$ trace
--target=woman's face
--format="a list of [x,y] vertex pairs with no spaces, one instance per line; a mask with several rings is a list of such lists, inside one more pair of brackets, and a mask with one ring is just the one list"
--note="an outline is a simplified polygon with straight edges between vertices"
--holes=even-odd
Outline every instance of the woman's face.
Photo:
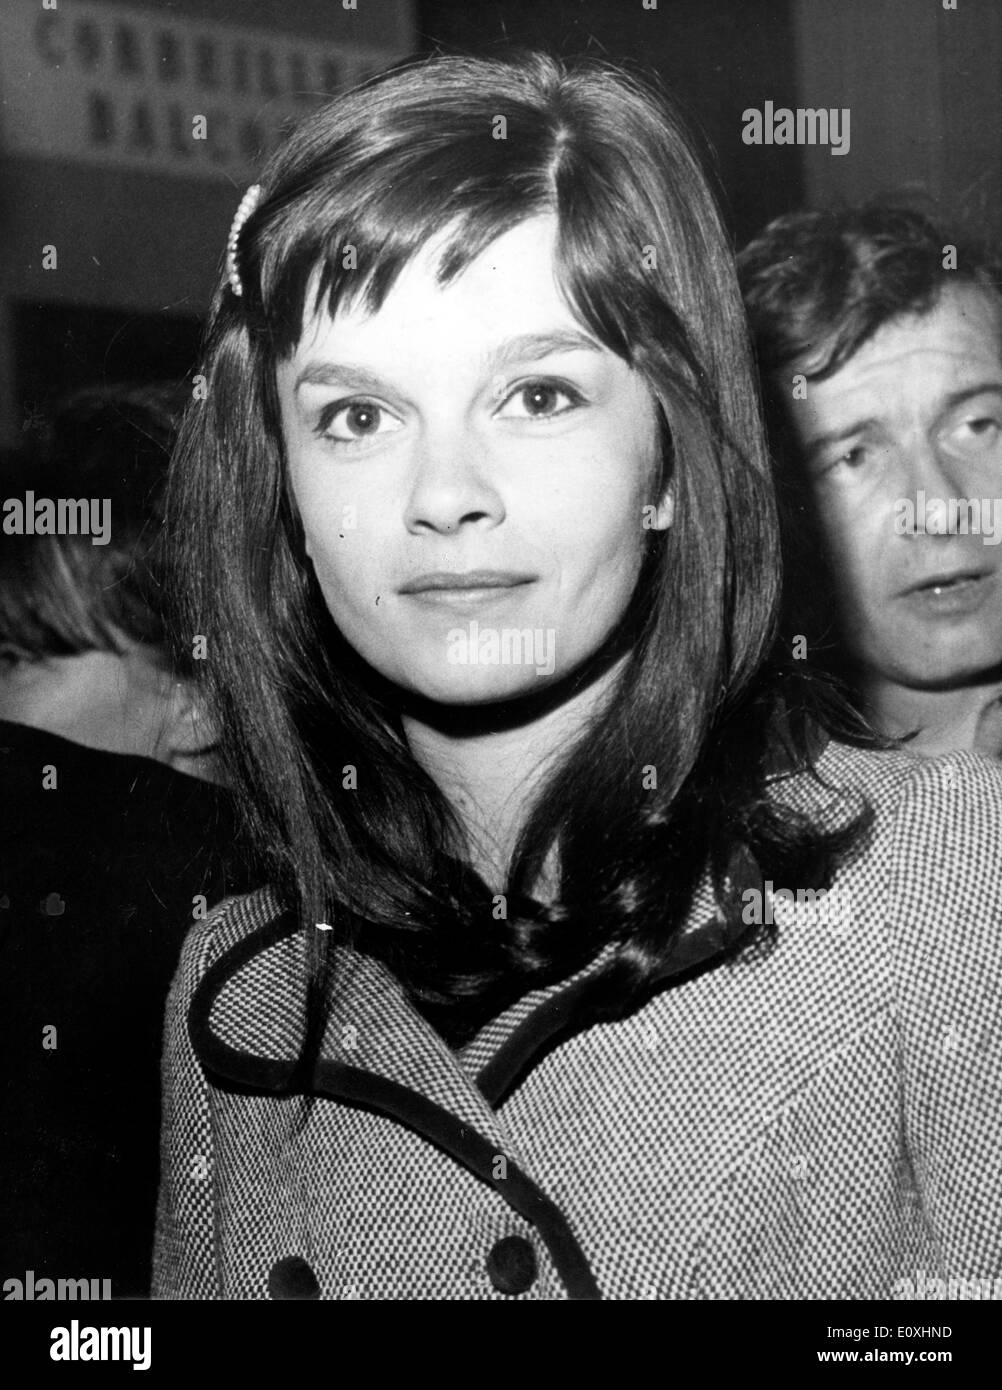
[[645,527],[670,525],[670,504],[652,495],[659,472],[657,416],[653,398],[636,373],[583,330],[562,298],[554,277],[555,218],[539,215],[498,238],[446,288],[434,278],[442,239],[431,243],[406,267],[376,314],[358,308],[309,319],[294,357],[278,366],[277,379],[290,479],[319,583],[340,632],[373,668],[403,688],[442,703],[477,704],[527,695],[570,673],[594,654],[625,613],[644,553]]

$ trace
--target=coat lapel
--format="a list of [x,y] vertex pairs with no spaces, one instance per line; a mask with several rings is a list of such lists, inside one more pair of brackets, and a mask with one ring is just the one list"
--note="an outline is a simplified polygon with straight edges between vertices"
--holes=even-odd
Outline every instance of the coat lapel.
[[[307,988],[306,941],[295,915],[279,911],[267,893],[236,912],[220,935],[221,955],[206,969],[189,1008],[189,1030],[195,1050],[213,1081],[251,1091],[307,1095],[377,1110],[415,1132],[470,1171],[539,1232],[572,1299],[592,1300],[602,1297],[587,1260],[565,1215],[531,1178],[496,1109],[545,1052],[578,1029],[597,1008],[610,1004],[609,948],[574,978],[526,997],[483,1030],[464,1053],[456,1055],[408,999],[401,985],[382,963],[343,946],[336,948],[331,1007],[319,1055],[308,1076],[299,1061],[305,1030]],[[685,980],[738,948],[741,937],[710,914],[708,884],[698,894],[689,929],[680,934],[654,988]]]
[[474,1174],[520,1216],[537,1228],[571,1299],[594,1300],[602,1297],[589,1264],[564,1214],[528,1175],[495,1111],[439,1035],[415,1010],[392,975],[379,963],[342,947],[337,950],[333,1004],[318,1061],[306,1079],[297,1061],[303,1035],[306,988],[305,953],[301,927],[291,914],[281,914],[228,947],[204,974],[189,1008],[189,1029],[196,1053],[214,1081],[247,1090],[306,1094],[376,1109],[411,1129]]
[[335,948],[331,1007],[317,1063],[308,1077],[298,1064],[305,1031],[307,984],[306,942],[293,913],[275,914],[250,933],[240,932],[206,971],[190,1005],[189,1028],[197,1053],[212,1076],[238,1086],[272,1092],[313,1094],[373,1103],[358,1091],[366,1077],[372,1080],[374,1093],[396,1088],[452,1113],[461,1125],[481,1131],[503,1153],[503,1134],[497,1116],[440,1035],[419,1013],[383,963],[344,947]]

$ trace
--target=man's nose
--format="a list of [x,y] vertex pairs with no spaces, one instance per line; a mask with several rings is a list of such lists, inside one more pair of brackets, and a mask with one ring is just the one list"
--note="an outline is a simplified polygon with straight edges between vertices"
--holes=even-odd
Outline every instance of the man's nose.
[[485,442],[472,431],[464,429],[426,430],[415,450],[411,485],[405,510],[405,523],[411,532],[432,531],[450,535],[464,524],[496,525],[504,518],[505,508],[496,483],[492,478],[491,462]]
[[946,501],[964,496],[965,473],[964,464],[933,441],[923,439],[914,443],[905,451],[904,482],[907,495],[914,501],[919,491],[924,491],[927,499],[940,498]]

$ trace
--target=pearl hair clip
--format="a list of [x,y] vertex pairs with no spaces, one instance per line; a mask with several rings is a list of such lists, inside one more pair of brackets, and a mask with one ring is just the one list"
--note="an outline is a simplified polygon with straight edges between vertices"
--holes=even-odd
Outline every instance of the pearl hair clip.
[[237,261],[237,254],[239,238],[244,225],[260,203],[262,195],[262,185],[254,184],[247,189],[238,207],[232,222],[227,241],[227,275],[232,292],[239,297],[243,292]]

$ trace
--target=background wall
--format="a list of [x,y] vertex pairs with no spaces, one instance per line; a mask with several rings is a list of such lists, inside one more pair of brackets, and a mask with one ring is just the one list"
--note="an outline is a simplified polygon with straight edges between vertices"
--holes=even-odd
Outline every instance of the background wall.
[[913,189],[934,199],[948,217],[960,216],[980,235],[998,236],[1002,206],[1002,0],[955,0],[956,9],[946,9],[939,0],[799,0],[793,11],[796,83],[804,105],[850,107],[852,115],[852,142],[849,157],[831,159],[816,149],[804,149],[802,159],[805,196],[810,203],[867,197],[898,189]]

